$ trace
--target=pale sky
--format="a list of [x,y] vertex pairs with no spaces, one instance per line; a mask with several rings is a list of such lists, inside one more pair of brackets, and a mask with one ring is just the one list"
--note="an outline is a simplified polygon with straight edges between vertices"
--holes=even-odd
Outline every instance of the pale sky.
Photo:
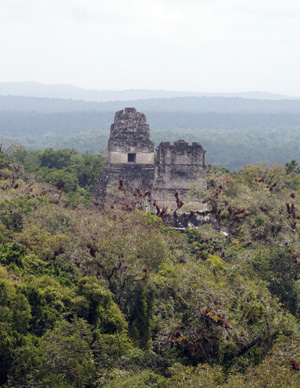
[[51,84],[63,83],[100,90],[147,89],[157,89],[208,92],[266,91],[300,96],[300,0],[64,0],[0,0],[0,82],[23,81],[34,81]]

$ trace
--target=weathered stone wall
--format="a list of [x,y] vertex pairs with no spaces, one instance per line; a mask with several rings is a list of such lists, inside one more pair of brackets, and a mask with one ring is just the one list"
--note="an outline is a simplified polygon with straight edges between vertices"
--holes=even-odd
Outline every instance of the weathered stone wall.
[[149,141],[150,135],[150,130],[149,126],[146,121],[146,117],[143,113],[137,112],[135,108],[126,108],[116,112],[115,115],[114,122],[111,126],[110,135],[110,141],[119,141],[121,142],[125,140],[132,141],[135,146],[139,148],[147,143],[149,147],[153,152],[153,143]]
[[134,153],[138,155],[136,163],[149,164],[154,164],[154,146],[150,139],[150,130],[149,126],[146,122],[146,118],[144,114],[137,112],[135,108],[126,108],[123,110],[116,112],[114,122],[111,126],[110,133],[110,137],[108,143],[108,155],[110,163],[127,163],[128,161],[127,157],[129,153]]
[[[130,164],[119,164],[121,165],[113,164],[114,165],[107,164],[105,170],[103,171],[98,184],[95,189],[95,196],[100,202],[101,206],[108,205],[117,200],[127,200],[125,199],[134,200],[133,193],[138,188],[144,192],[148,190],[151,191],[153,185],[154,167],[153,165]],[[144,202],[143,210],[148,211],[152,210],[151,202],[151,198],[149,195]],[[120,190],[120,179],[122,179],[124,190]]]
[[200,143],[193,143],[190,145],[183,140],[179,140],[172,145],[168,142],[163,142],[158,146],[155,168],[155,173],[153,193],[154,200],[169,210],[175,210],[176,206],[176,202],[175,193],[178,192],[180,198],[184,201],[185,205],[194,208],[194,210],[204,210],[205,206],[202,205],[197,198],[191,196],[188,192],[193,185],[197,185],[197,189],[206,189],[206,178],[205,151]]

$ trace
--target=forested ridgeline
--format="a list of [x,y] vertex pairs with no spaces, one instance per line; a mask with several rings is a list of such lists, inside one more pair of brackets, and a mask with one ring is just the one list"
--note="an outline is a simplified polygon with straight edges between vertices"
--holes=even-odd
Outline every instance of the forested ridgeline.
[[25,145],[28,150],[39,150],[49,148],[57,149],[74,147],[81,152],[91,151],[95,153],[102,149],[106,149],[110,125],[113,121],[115,111],[132,105],[145,114],[151,129],[151,138],[157,147],[161,141],[175,141],[183,139],[189,142],[199,141],[207,151],[207,163],[235,170],[251,163],[283,164],[290,159],[299,160],[300,138],[300,117],[299,112],[300,100],[262,100],[222,97],[192,97],[155,99],[128,101],[112,101],[103,103],[61,99],[8,96],[0,96],[0,144],[5,140],[13,140]]
[[[234,170],[240,168],[249,163],[266,163],[270,164],[279,163],[283,164],[288,160],[294,159],[299,160],[300,138],[300,116],[281,114],[276,115],[208,114],[202,114],[145,112],[151,127],[151,139],[157,147],[161,141],[168,141],[172,142],[182,139],[190,142],[199,141],[207,151],[207,162]],[[77,149],[82,153],[89,151],[95,153],[99,152],[99,149],[106,149],[109,135],[109,127],[113,119],[114,113],[83,112],[46,114],[0,112],[0,144],[8,140],[13,140],[25,145],[28,150],[39,150],[47,148],[59,149],[72,147]]]
[[[298,387],[300,379],[300,339],[299,328],[300,306],[299,268],[300,256],[300,177],[298,164],[294,161],[285,165],[249,165],[233,174],[214,167],[210,171],[208,191],[198,193],[208,204],[215,226],[206,225],[181,234],[164,226],[161,218],[116,203],[112,208],[102,209],[90,196],[92,183],[80,179],[85,169],[90,173],[102,171],[103,160],[90,155],[80,155],[74,150],[28,152],[22,148],[10,157],[0,152],[0,322],[0,385],[4,387],[88,387],[92,388],[143,387],[171,388],[188,387],[222,388],[261,387]],[[76,186],[69,186],[69,176],[76,177]],[[53,179],[48,178],[51,173],[63,174]],[[221,226],[227,235],[220,233]]]
[[136,109],[141,111],[164,112],[184,112],[205,113],[209,112],[228,113],[264,113],[268,114],[273,113],[282,113],[299,114],[300,103],[300,99],[283,98],[274,100],[265,98],[265,99],[246,98],[236,97],[206,96],[186,96],[184,97],[133,99],[128,98],[124,101],[116,100],[117,96],[112,100],[101,102],[80,100],[79,99],[32,97],[13,95],[0,95],[0,105],[2,111],[21,112],[41,112],[45,113],[56,112],[86,112],[90,111],[107,112],[112,112],[128,107],[136,107]]

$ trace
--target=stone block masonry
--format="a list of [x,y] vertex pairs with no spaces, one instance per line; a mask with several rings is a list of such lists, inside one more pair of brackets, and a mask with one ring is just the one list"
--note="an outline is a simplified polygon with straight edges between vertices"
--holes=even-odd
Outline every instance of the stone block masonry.
[[153,165],[154,161],[154,146],[150,139],[150,130],[149,126],[146,122],[146,118],[144,114],[138,112],[133,108],[126,108],[123,110],[116,112],[113,125],[111,125],[110,136],[108,143],[108,160],[109,164],[125,164],[129,163],[142,164],[149,164]]
[[[150,130],[149,126],[146,122],[146,118],[144,114],[137,112],[135,108],[126,108],[123,110],[116,112],[114,122],[111,126],[108,144],[108,157],[105,168],[96,187],[94,196],[100,201],[101,206],[108,204],[118,198],[122,198],[131,193],[137,188],[143,188],[144,191],[148,190],[152,190],[154,177],[154,147],[153,143],[150,139]],[[121,178],[123,180],[125,189],[121,192],[118,189]],[[144,210],[150,210],[150,205]]]
[[191,146],[183,140],[179,140],[172,145],[168,142],[163,142],[158,146],[157,151],[153,189],[153,198],[164,207],[172,211],[176,202],[175,194],[176,192],[186,205],[188,204],[195,210],[202,210],[206,208],[200,203],[198,199],[192,196],[188,193],[192,186],[196,184],[198,189],[206,189],[207,185],[206,176],[205,155],[205,151],[200,143],[193,142]]
[[[95,196],[100,202],[102,206],[109,204],[118,198],[124,199],[137,194],[137,190],[143,192],[152,192],[142,203],[143,210],[150,210],[155,209],[154,203],[158,204],[160,208],[170,212],[178,208],[177,196],[184,203],[186,208],[200,211],[206,209],[199,199],[189,195],[190,188],[197,183],[199,189],[206,189],[207,184],[206,179],[205,151],[200,143],[189,144],[183,140],[179,140],[172,145],[168,142],[163,142],[157,147],[156,160],[154,164],[154,146],[150,139],[150,129],[144,114],[137,112],[135,108],[126,108],[115,113],[114,123],[111,125],[110,136],[108,143],[108,157],[105,169],[95,189]],[[124,188],[120,187],[120,178]]]

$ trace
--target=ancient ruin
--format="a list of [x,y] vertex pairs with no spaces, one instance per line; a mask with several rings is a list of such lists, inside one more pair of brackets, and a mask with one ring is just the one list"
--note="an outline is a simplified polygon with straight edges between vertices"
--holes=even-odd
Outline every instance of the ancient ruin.
[[150,139],[150,129],[144,114],[137,112],[135,108],[126,108],[115,113],[114,122],[111,126],[108,144],[108,157],[106,166],[95,189],[95,196],[103,207],[117,200],[124,199],[134,200],[142,210],[152,210],[168,212],[173,212],[179,209],[183,212],[192,210],[197,211],[205,210],[206,208],[197,197],[193,197],[189,191],[194,184],[200,189],[206,189],[206,178],[205,151],[200,143],[193,142],[191,146],[183,140],[179,140],[172,145],[168,142],[162,142],[158,147],[156,153],[156,159],[154,163],[154,146]]
[[206,189],[207,185],[206,178],[205,152],[200,143],[193,142],[191,146],[183,140],[179,140],[172,145],[168,142],[161,142],[157,149],[154,178],[153,187],[153,199],[159,203],[165,208],[170,210],[174,210],[174,205],[177,205],[175,194],[178,193],[178,197],[190,208],[197,210],[202,210],[203,206],[198,199],[193,197],[189,192],[192,186],[197,184],[197,189]]
[[[123,110],[116,112],[114,122],[111,126],[108,144],[108,156],[106,166],[101,176],[95,191],[95,197],[99,199],[102,206],[110,202],[115,198],[131,193],[137,188],[141,188],[145,191],[152,190],[154,175],[154,146],[150,139],[150,130],[149,126],[146,122],[146,118],[144,114],[138,112],[133,108],[126,108]],[[120,179],[122,179],[123,185],[123,190],[118,190],[120,183]]]

